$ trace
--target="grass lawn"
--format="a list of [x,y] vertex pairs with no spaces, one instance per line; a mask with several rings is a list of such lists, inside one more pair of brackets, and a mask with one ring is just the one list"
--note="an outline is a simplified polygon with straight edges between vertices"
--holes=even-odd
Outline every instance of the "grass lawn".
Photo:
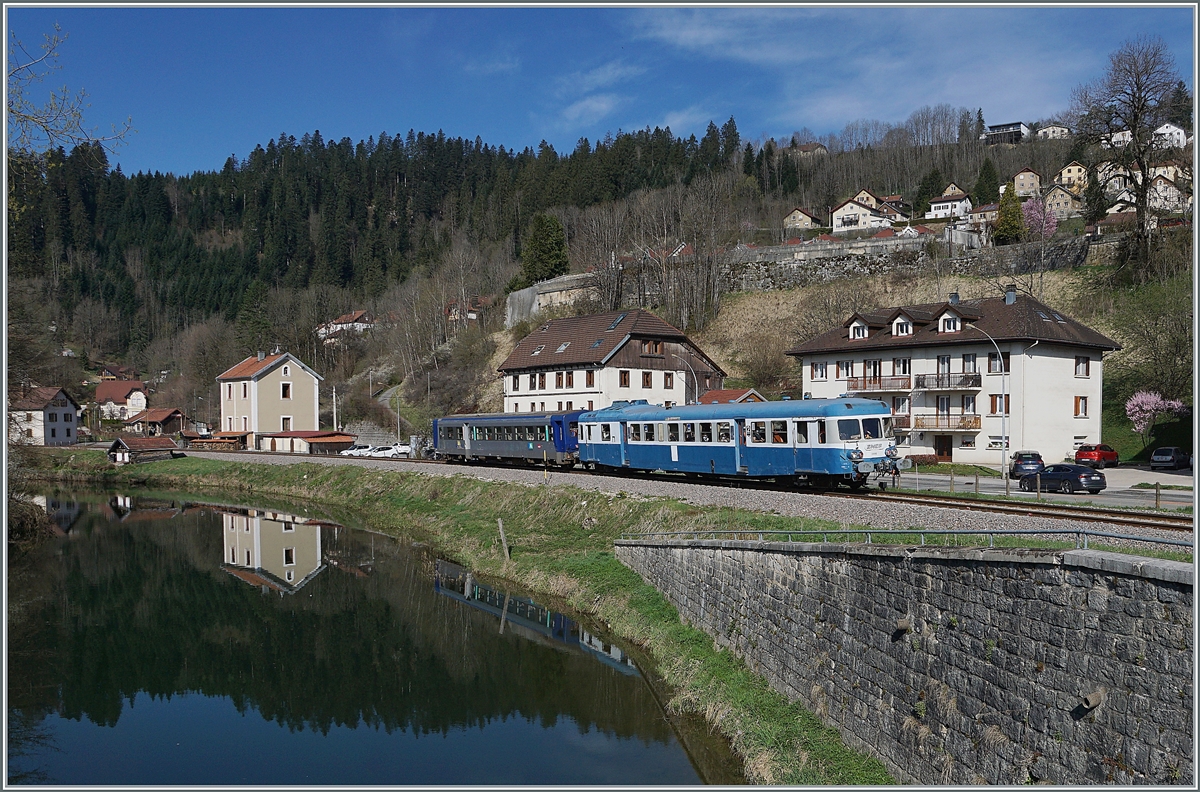
[[1131,423],[1126,416],[1123,403],[1106,401],[1103,408],[1101,434],[1104,443],[1111,445],[1118,453],[1122,463],[1148,463],[1154,449],[1163,446],[1176,446],[1192,452],[1193,416],[1173,417],[1163,420],[1153,428],[1148,444],[1143,447],[1140,435],[1134,431]]
[[[965,480],[973,479],[976,474],[983,478],[989,477],[994,478],[1000,477],[1000,472],[984,466],[956,463],[939,463],[934,465],[921,465],[915,466],[915,470],[920,473],[948,475],[953,473],[956,478],[961,477]],[[906,475],[911,471],[905,471]]]

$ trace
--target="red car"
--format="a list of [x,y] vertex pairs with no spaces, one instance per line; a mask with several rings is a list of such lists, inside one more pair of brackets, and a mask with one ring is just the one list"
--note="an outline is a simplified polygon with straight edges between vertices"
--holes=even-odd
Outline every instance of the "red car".
[[1119,466],[1118,454],[1111,446],[1104,444],[1098,445],[1083,445],[1075,452],[1075,463],[1090,466],[1097,469],[1104,469],[1106,465]]

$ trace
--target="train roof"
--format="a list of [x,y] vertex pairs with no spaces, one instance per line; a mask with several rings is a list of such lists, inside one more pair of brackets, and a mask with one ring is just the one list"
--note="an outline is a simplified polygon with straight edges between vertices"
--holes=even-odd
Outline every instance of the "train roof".
[[678,405],[667,408],[640,400],[632,402],[618,402],[601,410],[585,412],[579,417],[581,422],[624,420],[694,420],[743,418],[758,419],[801,417],[824,417],[866,414],[891,413],[890,407],[880,400],[857,398],[837,398],[833,399],[813,399],[715,404]]
[[496,413],[458,414],[441,417],[435,420],[442,422],[464,421],[477,422],[485,422],[520,424],[528,424],[532,420],[549,420],[556,416],[565,417],[570,420],[574,420],[585,411],[581,410],[573,410],[571,411],[555,411],[520,413]]

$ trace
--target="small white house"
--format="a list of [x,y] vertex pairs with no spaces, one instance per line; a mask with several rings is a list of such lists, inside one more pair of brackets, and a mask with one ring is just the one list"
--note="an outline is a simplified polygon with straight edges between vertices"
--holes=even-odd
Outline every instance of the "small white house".
[[1165,148],[1181,148],[1185,147],[1187,143],[1188,133],[1183,129],[1171,123],[1166,123],[1154,130],[1154,137],[1156,145]]
[[78,432],[80,407],[64,389],[53,386],[34,388],[11,403],[8,408],[10,436],[13,441],[26,445],[47,446],[60,446],[73,444],[78,441]]
[[1036,136],[1040,139],[1066,139],[1071,136],[1071,132],[1069,128],[1063,125],[1057,124],[1052,124],[1039,128]]
[[851,199],[844,202],[834,209],[831,215],[832,234],[842,234],[891,227],[893,222],[887,215],[866,204]]
[[102,418],[109,420],[124,420],[147,409],[147,385],[139,380],[104,380],[96,385],[95,400]]
[[964,193],[959,192],[930,199],[930,208],[925,215],[925,219],[941,218],[966,217],[971,213],[972,205],[969,197]]

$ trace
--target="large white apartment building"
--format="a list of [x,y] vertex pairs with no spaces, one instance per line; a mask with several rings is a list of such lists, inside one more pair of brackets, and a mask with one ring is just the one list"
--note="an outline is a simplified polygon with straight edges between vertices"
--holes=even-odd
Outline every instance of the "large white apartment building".
[[653,404],[674,405],[694,402],[705,392],[723,387],[725,372],[693,344],[685,334],[647,311],[631,310],[547,321],[524,338],[498,369],[504,380],[504,412],[534,412],[605,408],[615,401],[643,399]]
[[1011,450],[1039,450],[1048,463],[1072,457],[1079,444],[1100,442],[1103,354],[1120,348],[1114,341],[1010,287],[1003,297],[963,300],[953,293],[946,302],[855,313],[840,326],[787,352],[803,362],[803,391],[815,399],[851,395],[878,399],[891,406],[898,445],[905,455],[934,454],[942,461],[999,465]]

